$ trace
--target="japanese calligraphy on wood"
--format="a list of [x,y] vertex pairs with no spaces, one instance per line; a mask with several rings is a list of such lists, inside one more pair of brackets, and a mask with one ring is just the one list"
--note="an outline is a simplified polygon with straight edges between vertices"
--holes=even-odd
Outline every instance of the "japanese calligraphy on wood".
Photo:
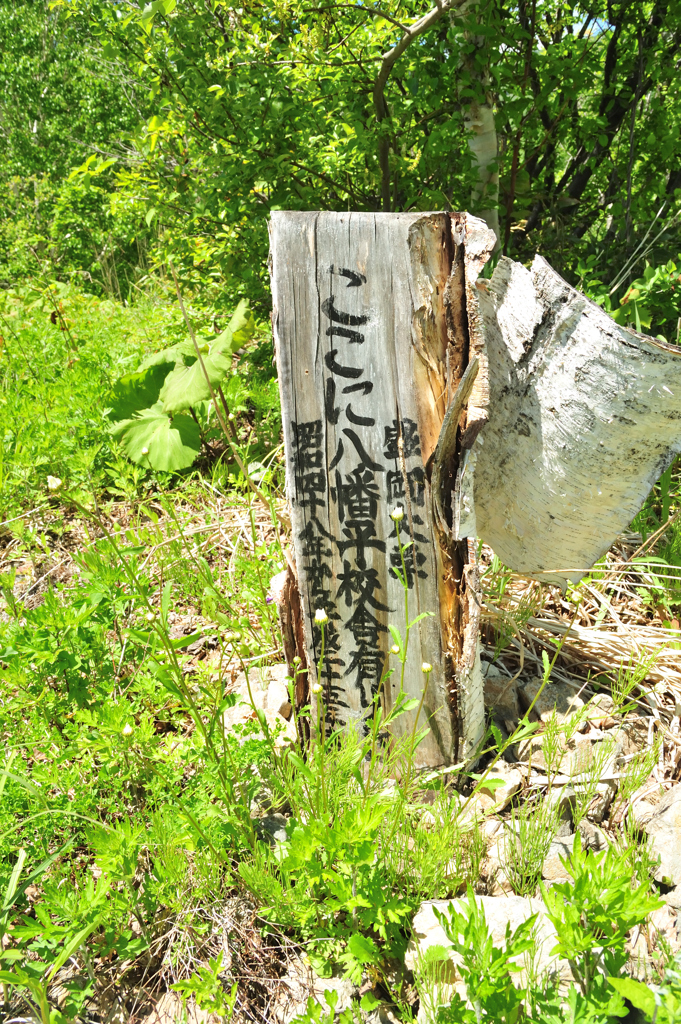
[[[323,670],[327,707],[339,724],[366,719],[386,664],[390,645],[389,622],[404,630],[404,596],[394,571],[401,561],[391,511],[397,506],[404,508],[403,538],[414,541],[407,554],[409,617],[430,612],[412,631],[404,689],[420,699],[424,683],[422,661],[432,665],[419,726],[428,723],[431,732],[418,750],[421,764],[444,764],[470,755],[481,735],[484,715],[479,661],[474,542],[455,540],[461,533],[452,521],[466,515],[465,457],[486,417],[487,375],[474,283],[495,242],[483,222],[465,214],[274,213],[270,227],[274,333],[282,402],[288,490],[298,586],[303,605],[307,663],[315,673],[321,636],[314,624],[315,609],[323,608],[329,617]],[[434,531],[431,488],[432,461],[444,418],[472,358],[476,370],[452,427],[448,463],[439,475],[440,519]],[[397,672],[386,682],[382,698],[389,708],[400,686]],[[396,725],[402,732],[413,729],[413,717],[405,714]]]

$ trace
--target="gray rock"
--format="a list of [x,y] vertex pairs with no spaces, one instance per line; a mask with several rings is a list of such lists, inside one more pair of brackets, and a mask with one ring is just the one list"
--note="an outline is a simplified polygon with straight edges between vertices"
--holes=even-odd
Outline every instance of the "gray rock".
[[637,753],[648,745],[648,729],[649,717],[644,715],[639,717],[629,717],[615,730],[615,734],[621,755],[628,756]]
[[485,706],[491,709],[495,717],[502,721],[506,719],[513,721],[519,717],[517,683],[511,683],[511,677],[501,671],[495,664],[483,664],[484,688],[484,700]]
[[564,839],[570,837],[573,833],[573,823],[571,816],[560,821],[555,833],[555,838],[560,839]]
[[612,697],[606,693],[598,693],[591,700],[587,702],[587,718],[590,723],[597,728],[604,729],[612,728],[618,724],[617,720],[614,716],[616,712],[615,703]]
[[250,672],[248,681],[243,673],[239,673],[231,691],[237,695],[236,705],[225,712],[223,718],[225,730],[230,731],[236,726],[243,726],[247,722],[255,720],[255,710],[263,711],[268,727],[282,736],[284,742],[293,743],[297,741],[295,722],[291,710],[286,680],[288,673],[286,663],[254,669]]
[[604,851],[608,845],[607,837],[603,831],[587,819],[583,819],[578,828],[582,838],[582,845],[584,849],[589,849],[598,852]]
[[[551,955],[551,950],[556,944],[556,931],[546,915],[543,901],[512,895],[498,896],[478,897],[476,901],[483,907],[489,930],[495,946],[502,947],[505,941],[506,927],[510,924],[511,932],[535,913],[539,915],[535,925],[537,942],[534,968],[538,974],[549,973],[557,974],[563,987],[572,982],[572,974],[568,964]],[[419,969],[420,958],[431,946],[450,946],[447,937],[434,913],[435,907],[444,914],[451,905],[459,911],[467,904],[465,899],[443,900],[423,902],[413,920],[413,937],[409,944],[405,959],[406,967],[412,971]],[[455,990],[465,997],[462,979],[458,969],[459,957],[452,953],[448,961],[442,964],[442,985],[438,994],[441,1002],[450,1002]],[[520,986],[526,983],[525,970],[512,973],[513,983]]]
[[[574,788],[570,785],[564,785],[553,788],[547,795],[546,798],[552,806],[558,803],[558,812],[560,823],[568,823],[570,827],[567,834],[572,834],[572,829],[573,813],[576,801],[576,796]],[[565,830],[563,829],[561,834],[565,836]]]
[[670,908],[677,910],[681,910],[681,885],[678,885],[668,893],[661,897]]
[[311,968],[301,957],[290,962],[287,973],[278,981],[276,1001],[273,1008],[272,1018],[279,1024],[289,1024],[295,1017],[305,1014],[307,1007],[307,1000],[311,997],[328,1012],[328,1006],[324,997],[325,991],[332,991],[338,994],[336,1015],[350,1007],[353,1000],[359,998],[359,989],[346,978],[337,977],[327,978],[319,978]]
[[596,788],[596,794],[587,812],[587,816],[592,822],[601,823],[607,816],[617,791],[617,785],[615,781],[612,780],[599,783]]
[[641,823],[643,829],[649,837],[654,855],[660,855],[661,861],[655,872],[656,881],[670,880],[671,884],[676,886],[681,884],[681,785],[677,784],[670,789],[653,809],[649,817]]
[[[484,812],[501,811],[521,788],[524,775],[516,768],[511,767],[506,763],[500,760],[492,767],[487,782],[491,783],[488,789],[484,783],[478,793],[478,804]],[[494,786],[491,780],[502,780],[504,785]]]
[[278,842],[286,842],[288,838],[286,829],[287,823],[286,817],[280,813],[272,813],[256,819],[255,824],[256,830],[261,839],[265,839],[274,845]]
[[570,835],[563,838],[557,838],[552,842],[542,868],[542,876],[544,880],[551,882],[566,882],[570,877],[561,860],[570,860],[573,851],[574,835]]
[[[568,715],[575,712],[585,704],[584,700],[576,695],[576,691],[567,685],[559,683],[547,683],[533,708],[532,715],[545,723],[555,710],[558,721],[562,723]],[[528,710],[541,687],[543,681],[540,677],[520,684],[518,691],[520,703],[524,711]]]
[[545,769],[546,763],[542,747],[543,743],[543,734],[539,733],[531,736],[527,739],[516,745],[514,752],[517,761],[527,764],[531,764],[533,768],[541,769]]

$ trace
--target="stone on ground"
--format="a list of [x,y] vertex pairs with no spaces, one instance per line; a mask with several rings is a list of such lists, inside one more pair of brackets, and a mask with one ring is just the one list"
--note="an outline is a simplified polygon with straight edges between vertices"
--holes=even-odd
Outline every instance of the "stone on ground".
[[[512,798],[521,788],[524,776],[517,768],[513,768],[503,761],[499,760],[491,770],[487,778],[476,795],[476,804],[484,813],[497,812],[503,810]],[[502,784],[497,786],[493,783],[500,780]]]
[[306,1014],[308,998],[312,998],[328,1012],[329,1008],[324,997],[325,991],[332,991],[337,994],[336,1015],[349,1008],[353,1000],[359,1000],[359,990],[352,982],[345,978],[336,977],[328,978],[320,978],[300,957],[290,962],[288,972],[278,981],[277,1000],[271,1017],[279,1024],[289,1024],[295,1017]]
[[239,673],[231,691],[237,695],[237,704],[224,713],[224,726],[228,732],[238,725],[242,726],[251,721],[258,721],[253,707],[264,712],[268,727],[280,734],[288,742],[296,742],[296,728],[289,701],[289,695],[285,679],[288,674],[288,666],[284,663],[250,670],[248,683],[243,673]]
[[[537,940],[537,957],[534,962],[535,969],[540,975],[547,971],[558,975],[562,985],[567,985],[572,979],[569,965],[550,954],[557,941],[556,931],[546,915],[543,901],[514,895],[496,897],[484,896],[476,897],[477,904],[482,904],[489,929],[495,946],[500,947],[504,944],[507,924],[510,924],[511,932],[535,913],[539,915],[535,925]],[[409,944],[405,959],[406,967],[413,971],[418,968],[419,960],[431,946],[449,947],[448,939],[434,912],[436,907],[443,914],[452,906],[459,911],[465,909],[466,899],[426,901],[422,903],[413,920],[413,937]],[[443,1003],[450,1001],[455,991],[465,998],[465,991],[458,967],[461,958],[452,953],[443,968],[442,978],[443,986],[438,996]],[[525,969],[511,975],[515,985],[525,984]]]
[[676,886],[681,885],[681,785],[674,785],[654,807],[647,806],[644,813],[643,800],[639,804],[635,816],[638,823],[649,837],[654,856],[660,855],[661,860],[653,876],[659,881]]
[[570,877],[561,860],[570,860],[574,845],[574,834],[561,838],[556,838],[552,842],[542,868],[542,878],[549,882],[560,883],[567,881]]
[[[583,699],[577,696],[576,690],[563,683],[549,683],[545,686],[533,708],[532,715],[543,722],[547,722],[555,710],[558,723],[564,722],[568,715],[578,711],[585,703]],[[540,690],[543,682],[542,678],[536,678],[519,684],[518,694],[523,711],[527,711]]]
[[509,719],[514,721],[518,719],[519,715],[517,684],[511,681],[511,677],[502,672],[496,665],[487,662],[483,665],[484,687],[484,700],[485,706],[491,709],[495,717],[502,720]]

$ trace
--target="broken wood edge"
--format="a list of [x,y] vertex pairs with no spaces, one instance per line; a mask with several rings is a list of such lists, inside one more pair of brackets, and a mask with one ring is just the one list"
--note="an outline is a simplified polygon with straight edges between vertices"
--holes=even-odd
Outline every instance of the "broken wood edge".
[[460,417],[465,408],[473,388],[479,368],[479,359],[476,355],[468,365],[445,415],[436,449],[433,456],[431,482],[433,521],[440,545],[450,544],[453,532],[447,522],[445,510],[447,502],[444,490],[444,476],[456,456],[456,448]]
[[[270,579],[270,592],[277,609],[282,637],[284,654],[289,676],[294,680],[295,711],[299,712],[301,708],[309,703],[310,688],[309,679],[309,662],[305,640],[302,604],[294,557],[290,549],[285,549],[284,554],[287,564],[286,569]],[[296,712],[297,729],[301,742],[306,743],[309,738],[309,730],[306,720],[299,717]]]
[[482,605],[477,557],[473,495],[474,457],[470,451],[488,416],[489,375],[481,315],[477,299],[477,278],[493,252],[497,240],[485,223],[467,214],[450,214],[451,246],[450,273],[445,290],[444,305],[447,333],[447,391],[451,397],[430,466],[432,515],[438,561],[441,632],[454,739],[454,759],[474,765],[485,730],[484,692],[480,656],[480,628]]

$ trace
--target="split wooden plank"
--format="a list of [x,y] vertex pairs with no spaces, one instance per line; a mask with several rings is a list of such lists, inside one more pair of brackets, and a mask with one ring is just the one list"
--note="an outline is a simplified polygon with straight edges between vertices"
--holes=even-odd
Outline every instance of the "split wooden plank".
[[[478,647],[474,544],[455,540],[451,532],[452,500],[467,427],[484,420],[486,367],[461,417],[448,481],[444,479],[445,535],[434,533],[430,471],[444,416],[472,354],[484,358],[474,282],[495,241],[484,224],[465,214],[274,213],[270,224],[273,322],[282,403],[288,491],[298,586],[302,599],[310,680],[315,677],[322,633],[315,623],[315,610],[323,608],[329,617],[322,677],[328,710],[335,723],[365,722],[393,641],[387,626],[394,623],[404,634],[404,594],[394,571],[402,565],[392,510],[402,507],[401,538],[412,542],[406,553],[409,620],[429,612],[412,630],[403,687],[420,700],[425,681],[421,663],[432,664],[419,725],[427,722],[431,732],[419,749],[419,764],[436,765],[471,756],[482,733],[484,717]],[[393,657],[394,672],[385,685],[382,698],[390,709],[400,689],[399,662]],[[399,718],[396,733],[412,732],[414,713]],[[479,427],[469,430],[470,448]]]

